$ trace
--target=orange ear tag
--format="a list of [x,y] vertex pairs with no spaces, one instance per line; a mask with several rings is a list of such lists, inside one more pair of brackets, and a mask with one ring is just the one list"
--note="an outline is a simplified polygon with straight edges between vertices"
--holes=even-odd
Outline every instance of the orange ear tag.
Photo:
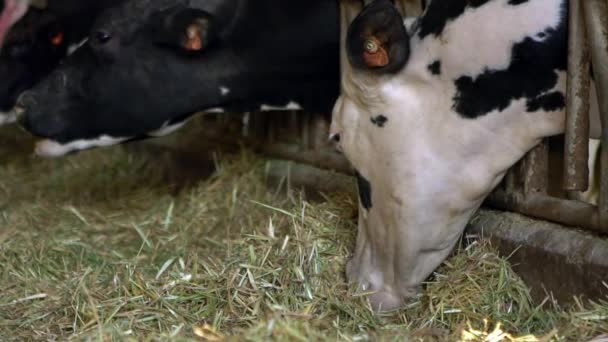
[[365,41],[363,56],[364,61],[368,67],[384,67],[390,63],[390,59],[386,50],[381,44],[379,40],[374,37],[371,37]]
[[57,46],[61,45],[63,43],[64,39],[64,33],[62,32],[58,32],[58,33],[54,35],[51,39],[51,41],[52,45]]
[[195,24],[192,24],[187,27],[186,32],[186,40],[184,43],[184,49],[191,51],[200,51],[203,46],[201,30],[199,26]]

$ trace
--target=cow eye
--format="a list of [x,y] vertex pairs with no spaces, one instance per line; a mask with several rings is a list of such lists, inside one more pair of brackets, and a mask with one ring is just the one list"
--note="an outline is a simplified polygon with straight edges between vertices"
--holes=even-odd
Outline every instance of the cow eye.
[[112,39],[112,37],[110,33],[106,31],[102,30],[95,32],[95,38],[98,43],[103,44],[107,42]]
[[60,46],[64,41],[64,33],[60,31],[52,35],[51,35],[50,39],[49,39],[52,45],[56,46]]

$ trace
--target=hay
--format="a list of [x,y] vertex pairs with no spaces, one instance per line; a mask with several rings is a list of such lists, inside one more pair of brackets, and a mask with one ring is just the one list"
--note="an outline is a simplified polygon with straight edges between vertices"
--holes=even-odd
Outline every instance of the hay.
[[30,143],[17,133],[1,131],[0,199],[0,289],[0,340],[62,340],[66,339],[141,340],[246,340],[250,341],[397,340],[410,339],[429,341],[459,340],[488,341],[511,340],[529,341],[531,333],[541,340],[583,340],[608,332],[608,303],[582,303],[567,311],[548,301],[539,306],[532,305],[528,289],[487,242],[473,241],[445,262],[426,286],[426,290],[404,310],[381,316],[374,315],[363,297],[355,297],[343,278],[345,264],[354,246],[356,227],[356,199],[346,194],[327,194],[321,203],[307,202],[301,193],[267,185],[267,162],[247,151],[219,159],[217,172],[210,178],[175,194],[175,187],[167,181],[162,160],[135,156],[120,148],[91,151],[59,160],[35,160],[10,151]]

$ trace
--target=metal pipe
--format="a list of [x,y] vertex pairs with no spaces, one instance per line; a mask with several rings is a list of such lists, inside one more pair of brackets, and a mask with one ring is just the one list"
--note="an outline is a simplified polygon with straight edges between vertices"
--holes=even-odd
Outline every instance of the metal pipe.
[[601,171],[600,174],[600,193],[598,205],[600,220],[604,227],[608,227],[608,1],[604,0],[583,0],[582,5],[590,46],[591,56],[598,98],[602,130],[601,141],[602,148],[600,154]]
[[307,112],[301,112],[299,117],[300,121],[300,138],[299,142],[301,150],[305,151],[310,149],[310,134],[312,118],[311,119],[312,114]]
[[329,133],[329,123],[323,115],[319,114],[312,115],[313,116],[310,134],[311,148],[316,151],[320,150],[324,147],[329,145],[328,139]]
[[556,198],[541,194],[530,194],[526,196],[516,193],[508,193],[502,190],[495,191],[486,199],[485,204],[498,209],[516,212],[533,217],[560,223],[566,225],[583,228],[605,234],[608,234],[608,227],[600,223],[597,207],[584,202],[567,200]]
[[566,126],[565,137],[563,190],[576,191],[587,191],[589,184],[589,172],[588,165],[589,151],[588,147],[589,131],[590,66],[589,46],[587,40],[581,2],[587,0],[570,0],[569,5],[569,19],[568,68]]
[[264,144],[258,149],[266,155],[276,158],[280,158],[317,166],[318,167],[337,171],[349,174],[354,174],[351,165],[345,157],[328,149],[324,150],[314,151],[310,150],[306,151],[302,151],[300,146],[293,144],[284,144],[277,143],[273,144]]
[[547,141],[543,140],[533,149],[528,153],[524,159],[523,168],[523,174],[524,180],[523,185],[524,195],[536,194],[540,193],[545,194],[547,193],[548,183],[548,172],[549,154],[548,156],[549,149]]

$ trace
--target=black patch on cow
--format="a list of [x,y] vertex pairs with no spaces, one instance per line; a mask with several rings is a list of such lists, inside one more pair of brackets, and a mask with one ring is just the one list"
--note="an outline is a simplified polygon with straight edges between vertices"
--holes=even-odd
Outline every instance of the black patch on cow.
[[430,72],[434,75],[440,75],[441,73],[441,62],[437,60],[438,61],[435,61],[431,64],[428,65],[428,68]]
[[385,116],[381,114],[374,117],[370,118],[370,121],[375,125],[382,128],[382,126],[383,128],[388,121],[388,118]]
[[556,111],[565,108],[565,97],[563,93],[559,92],[552,92],[540,96],[536,98],[527,101],[527,112],[534,112],[542,109],[546,111]]
[[449,0],[447,1],[431,1],[428,5],[425,15],[420,19],[420,29],[418,34],[421,39],[431,34],[438,36],[441,34],[448,22],[462,15],[467,8],[476,8],[481,6],[491,0]]
[[367,210],[372,208],[371,186],[370,182],[366,179],[356,170],[356,175],[360,200],[361,204]]
[[548,38],[542,41],[538,41],[529,37],[513,46],[511,63],[507,69],[501,70],[487,70],[474,79],[469,76],[462,76],[455,81],[457,92],[453,99],[453,109],[463,117],[473,119],[484,115],[494,110],[503,110],[508,107],[511,101],[524,98],[531,101],[554,88],[558,80],[557,70],[565,71],[567,66],[567,26],[566,3],[565,0],[562,4],[562,19],[557,28],[544,30]]
[[519,5],[527,2],[530,0],[511,0],[507,3],[510,5]]

